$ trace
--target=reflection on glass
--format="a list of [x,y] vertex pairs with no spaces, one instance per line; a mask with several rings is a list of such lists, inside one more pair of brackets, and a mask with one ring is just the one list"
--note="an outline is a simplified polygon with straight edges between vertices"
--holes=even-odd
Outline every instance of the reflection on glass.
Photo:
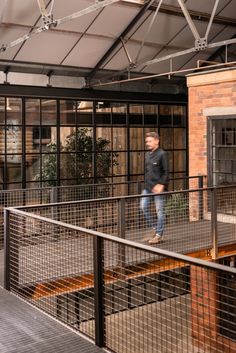
[[5,122],[5,98],[0,97],[0,124],[4,124]]
[[[74,140],[76,133],[76,128],[74,127],[69,127],[65,126],[67,127],[61,127],[60,130],[60,150],[63,151],[63,150],[67,145],[69,143],[70,139],[72,139]],[[76,144],[72,144],[71,147],[71,151],[75,151],[76,149]]]
[[136,125],[144,124],[143,123],[143,105],[135,104],[130,104],[129,107],[129,124]]
[[143,140],[144,142],[143,133],[143,128],[130,128],[130,149],[133,150],[142,150],[144,149]]
[[159,108],[159,122],[160,126],[172,126],[172,106],[170,105],[160,105]]
[[174,148],[177,149],[185,149],[186,147],[186,130],[183,128],[174,128]]
[[21,170],[22,172],[21,164],[17,164],[17,165],[9,163],[8,164],[8,173],[7,171],[8,178],[7,182],[11,182],[13,181],[17,183],[21,183],[22,179]]
[[127,142],[126,133],[127,129],[125,128],[114,127],[113,130],[113,150],[127,150]]
[[[22,160],[21,159],[18,154],[22,152],[22,133],[21,128],[20,126],[12,125],[7,125],[6,128],[6,138],[7,146],[8,160],[9,160],[13,163],[18,163]],[[11,157],[9,156],[11,153]],[[15,156],[12,155],[16,154],[15,155]]]
[[104,178],[103,182],[106,181],[105,178],[113,173],[111,169],[113,162],[113,157],[115,158],[112,153],[108,152],[100,152],[96,154],[96,176],[99,178]]
[[113,174],[114,176],[121,175],[126,175],[127,173],[127,152],[120,152],[113,154]]
[[40,180],[40,154],[26,154],[26,181],[36,181]]
[[[42,160],[41,171],[42,181],[46,181],[45,185],[52,186],[56,186],[57,174],[57,157],[56,153],[50,153],[46,154],[42,154]],[[37,177],[36,180],[38,180]],[[40,180],[40,175],[39,178]]]
[[132,152],[130,155],[130,166],[131,174],[143,174],[144,170],[144,157],[143,153],[139,152]]
[[186,122],[186,108],[185,106],[175,105],[173,107],[173,125],[176,126],[185,126]]
[[174,151],[174,172],[184,172],[186,169],[186,160],[185,151]]
[[40,99],[26,99],[25,102],[25,117],[26,125],[39,125],[40,123]]
[[76,119],[76,113],[77,105],[77,101],[71,100],[61,100],[60,103],[60,121],[61,125],[75,125]]
[[91,125],[92,123],[93,106],[93,102],[87,101],[77,101],[76,108],[76,119],[77,125]]
[[42,124],[45,125],[56,125],[57,119],[57,109],[56,100],[50,99],[45,99],[41,100],[41,106]]
[[173,148],[173,129],[171,128],[161,128],[160,131],[160,144],[161,148],[165,149],[166,150],[172,150]]
[[111,148],[111,128],[102,127],[98,127],[96,130],[96,135],[97,139],[104,140],[104,142],[102,143],[106,143],[106,150],[110,150]]
[[[5,129],[4,127],[0,127],[0,153],[5,153]],[[4,158],[4,157],[1,158],[3,162]]]

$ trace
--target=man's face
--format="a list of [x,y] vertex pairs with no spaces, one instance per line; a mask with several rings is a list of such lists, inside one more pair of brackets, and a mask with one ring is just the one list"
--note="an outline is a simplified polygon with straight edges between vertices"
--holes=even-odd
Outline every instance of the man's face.
[[152,151],[158,148],[159,144],[159,139],[157,139],[153,137],[146,137],[145,141],[146,143],[147,149]]

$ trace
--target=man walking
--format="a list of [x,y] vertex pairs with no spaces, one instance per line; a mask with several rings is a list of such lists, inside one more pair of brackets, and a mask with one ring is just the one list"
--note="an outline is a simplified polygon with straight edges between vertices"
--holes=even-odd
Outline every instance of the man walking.
[[147,223],[149,227],[154,229],[154,234],[153,238],[149,240],[149,244],[157,244],[162,238],[165,222],[165,214],[164,210],[165,198],[162,194],[167,188],[169,180],[169,168],[168,157],[167,152],[159,147],[159,137],[158,133],[154,132],[150,132],[146,134],[146,138],[145,140],[148,151],[145,156],[145,187],[142,193],[144,195],[152,193],[160,195],[154,195],[154,199],[156,210],[157,219],[154,220],[151,214],[150,209],[150,205],[152,198],[151,196],[142,197],[140,205],[146,219]]

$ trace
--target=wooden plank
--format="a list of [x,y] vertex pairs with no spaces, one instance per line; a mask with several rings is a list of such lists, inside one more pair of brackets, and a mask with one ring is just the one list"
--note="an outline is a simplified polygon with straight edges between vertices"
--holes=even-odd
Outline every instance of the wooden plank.
[[[41,283],[36,286],[34,292],[31,297],[34,301],[35,300],[45,297],[48,297],[71,293],[72,292],[84,290],[93,288],[94,284],[94,279],[93,274],[86,274],[76,277],[69,277],[62,279],[49,282]],[[154,274],[169,270],[186,266],[186,263],[170,259],[168,258],[166,259],[157,260],[144,264],[145,263],[137,264],[138,266],[132,266],[125,269],[127,275],[125,275],[116,268],[112,271],[106,271],[104,277],[105,285],[118,282],[120,280],[136,279],[141,276],[145,276]],[[188,253],[186,255],[196,258],[207,260],[212,260],[211,249],[204,249],[204,250]],[[223,253],[225,257],[228,252],[232,255],[233,246],[227,246],[219,250],[220,257]],[[236,244],[235,246],[234,255],[236,252]],[[139,265],[141,269],[137,270]]]

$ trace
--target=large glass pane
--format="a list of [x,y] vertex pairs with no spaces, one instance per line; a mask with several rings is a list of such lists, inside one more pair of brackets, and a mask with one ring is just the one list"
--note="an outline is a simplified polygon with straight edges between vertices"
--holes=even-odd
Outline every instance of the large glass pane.
[[[19,155],[18,159],[19,163],[15,164],[16,163],[12,163],[11,165],[10,158],[7,167],[7,183],[18,183],[18,186],[21,185],[22,177],[21,173],[22,171],[21,163],[21,158]],[[15,188],[17,188],[16,186]]]
[[76,115],[76,119],[77,125],[90,125],[92,124],[93,106],[93,102],[87,101],[77,101],[77,105],[76,108],[77,112]]
[[6,124],[11,125],[21,125],[22,121],[22,100],[18,98],[6,98]]
[[107,182],[106,177],[112,175],[113,154],[110,152],[101,152],[95,154],[96,164],[96,176],[99,178],[103,178],[102,182]]
[[174,131],[174,148],[177,149],[185,149],[186,147],[186,129],[182,128],[175,128]]
[[109,102],[97,102],[96,107],[96,111],[95,120],[96,124],[101,125],[111,124],[111,107]]
[[123,103],[111,103],[112,115],[112,124],[114,125],[119,124],[119,125],[123,124],[124,125],[126,124],[127,110],[127,104]]
[[56,185],[57,175],[57,157],[56,153],[49,153],[47,154],[42,154],[42,168],[41,172],[42,176],[42,181],[43,181],[45,186],[54,186]]
[[138,125],[143,124],[143,105],[137,104],[130,104],[129,107],[129,124]]
[[[13,125],[7,125],[6,127],[6,131],[7,153],[10,154],[18,154],[22,152],[22,131],[21,126]],[[12,159],[18,161],[17,157]]]
[[0,98],[0,124],[5,124],[5,98],[1,97]]
[[26,154],[26,181],[40,181],[40,155],[38,154],[29,154],[31,155]]
[[140,152],[131,152],[130,155],[130,174],[143,174],[144,172],[144,154]]
[[1,126],[0,129],[0,154],[4,154],[5,152],[5,127]]
[[77,101],[67,100],[61,100],[60,103],[60,121],[61,125],[75,125],[76,121],[76,117]]
[[186,106],[179,106],[175,105],[174,107],[173,105],[173,125],[176,126],[185,126],[186,124]]
[[172,126],[172,106],[170,105],[160,105],[159,108],[159,125],[162,126]]
[[25,117],[26,125],[39,125],[40,123],[40,99],[26,99],[25,102]]
[[175,151],[174,154],[174,172],[181,172],[186,171],[186,155],[185,151]]
[[121,152],[115,153],[114,151],[113,156],[113,162],[112,160],[113,166],[113,174],[114,176],[119,175],[126,175],[127,173],[127,153],[125,152]]
[[56,146],[56,127],[42,126],[37,126],[30,128],[26,128],[26,148],[27,146],[26,152],[30,152],[27,148],[32,146],[33,150],[33,152],[40,151],[44,152],[47,151],[51,152],[52,148],[54,153],[55,152],[54,150]]
[[154,127],[157,123],[158,107],[157,105],[144,105],[144,124],[147,125],[154,125]]
[[37,135],[37,139],[34,135],[34,129],[38,129],[40,128],[28,127],[25,130],[26,134],[25,138],[26,144],[26,153],[40,152],[39,151],[40,149],[39,138]]
[[108,128],[104,127],[98,127],[96,130],[97,146],[100,150],[101,148],[104,150],[110,150],[111,148],[111,139],[112,141],[111,134],[111,129],[109,126]]
[[41,106],[42,124],[45,125],[56,125],[57,121],[57,109],[56,100],[50,99],[45,99],[41,100]]
[[72,151],[75,152],[76,148],[76,128],[74,127],[61,127],[60,130],[60,148],[62,152],[65,148],[72,152]]
[[170,150],[173,149],[173,129],[171,128],[161,128],[160,131],[160,147],[166,150]]
[[144,148],[144,143],[143,145],[144,140],[143,133],[143,128],[130,128],[130,150],[143,150]]
[[114,126],[113,131],[113,150],[119,151],[120,150],[127,150],[127,140],[126,135],[127,137],[127,129],[125,128],[121,128],[117,127],[116,129]]

